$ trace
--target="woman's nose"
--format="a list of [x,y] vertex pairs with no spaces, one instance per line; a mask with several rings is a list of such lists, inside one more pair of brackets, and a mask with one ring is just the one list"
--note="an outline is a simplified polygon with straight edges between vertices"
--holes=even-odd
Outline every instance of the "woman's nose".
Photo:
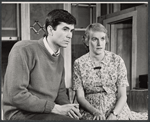
[[100,46],[101,42],[101,40],[98,40],[97,42],[97,46]]

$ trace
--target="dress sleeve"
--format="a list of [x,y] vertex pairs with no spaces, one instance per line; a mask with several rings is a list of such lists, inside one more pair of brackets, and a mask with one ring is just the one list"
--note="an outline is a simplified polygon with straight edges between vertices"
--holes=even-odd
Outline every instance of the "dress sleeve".
[[127,86],[125,87],[129,86],[128,80],[127,77],[127,70],[124,62],[122,58],[120,58],[117,71],[118,75],[117,86]]
[[79,66],[79,62],[77,62],[77,59],[74,63],[73,68],[73,78],[72,89],[75,90],[80,89],[78,88],[83,88],[82,80],[81,75],[80,67]]

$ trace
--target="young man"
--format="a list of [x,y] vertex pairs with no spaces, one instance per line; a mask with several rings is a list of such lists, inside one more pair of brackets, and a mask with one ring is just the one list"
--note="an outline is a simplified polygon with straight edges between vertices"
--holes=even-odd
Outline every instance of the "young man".
[[76,23],[76,19],[72,15],[66,11],[61,9],[57,9],[50,12],[47,16],[45,23],[46,33],[43,39],[37,40],[30,40],[21,41],[15,44],[11,51],[9,55],[8,64],[6,71],[4,85],[4,118],[7,120],[68,120],[73,118],[78,119],[81,117],[77,104],[70,104],[66,92],[64,77],[64,60],[60,52],[60,47],[65,48],[71,40],[74,27]]

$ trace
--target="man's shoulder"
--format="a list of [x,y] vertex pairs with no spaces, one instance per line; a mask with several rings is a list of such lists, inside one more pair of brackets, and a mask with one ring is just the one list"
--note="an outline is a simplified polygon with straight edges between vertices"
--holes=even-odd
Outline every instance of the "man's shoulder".
[[38,45],[38,40],[23,40],[21,41],[16,42],[12,48],[10,53],[14,54],[15,52],[16,54],[20,52],[20,53],[23,52],[34,52],[30,50],[37,50],[37,48],[39,44]]
[[30,45],[38,43],[38,40],[21,40],[23,41],[19,41],[13,46],[20,47],[30,46]]
[[21,40],[23,41],[19,41],[16,43],[15,44],[13,47],[15,49],[21,49],[30,48],[31,46],[31,48],[37,45],[38,45],[39,41],[40,40]]

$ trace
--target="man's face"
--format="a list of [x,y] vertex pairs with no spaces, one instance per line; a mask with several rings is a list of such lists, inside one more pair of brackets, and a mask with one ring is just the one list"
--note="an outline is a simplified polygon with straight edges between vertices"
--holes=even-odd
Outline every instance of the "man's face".
[[62,22],[55,28],[57,29],[52,31],[52,35],[51,39],[52,37],[52,42],[57,48],[62,47],[64,48],[67,47],[68,43],[70,42],[72,38],[72,34],[74,29],[74,24],[69,24]]
[[92,53],[96,55],[98,55],[104,52],[106,43],[106,34],[103,32],[96,32],[98,31],[95,32],[91,31],[89,37],[89,48]]

